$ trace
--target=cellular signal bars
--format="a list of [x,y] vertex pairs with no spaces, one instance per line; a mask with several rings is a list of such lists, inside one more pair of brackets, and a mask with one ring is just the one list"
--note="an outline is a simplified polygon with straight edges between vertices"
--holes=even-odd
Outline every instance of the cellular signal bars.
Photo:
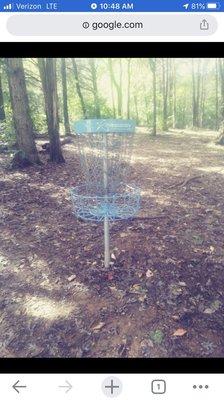
[[12,4],[11,3],[6,5],[2,8],[5,10],[12,10]]

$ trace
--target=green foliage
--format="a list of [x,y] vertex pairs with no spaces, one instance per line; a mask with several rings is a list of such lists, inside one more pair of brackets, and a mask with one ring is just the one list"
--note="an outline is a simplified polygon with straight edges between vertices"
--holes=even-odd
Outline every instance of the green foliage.
[[164,338],[164,335],[162,331],[160,330],[154,330],[156,331],[151,331],[149,335],[150,339],[156,344],[161,344]]
[[14,144],[16,141],[16,136],[12,120],[9,115],[6,121],[2,122],[0,122],[0,141],[4,142],[10,145]]
[[[95,59],[98,99],[101,117],[108,118],[118,117],[118,94],[116,84],[120,87],[122,98],[122,118],[127,118],[128,112],[131,118],[138,120],[139,125],[152,127],[153,121],[153,78],[148,59],[131,59],[130,68],[130,92],[128,97],[128,59],[112,59],[115,83],[111,77],[107,59]],[[191,59],[170,59],[169,79],[167,121],[168,127],[172,129],[175,120],[175,127],[181,129],[192,127],[192,64]],[[217,73],[214,59],[201,60],[200,76],[202,80],[201,89],[203,97],[200,108],[200,127],[204,129],[215,129],[220,121],[220,111],[217,112],[217,105],[221,106],[220,84],[218,94],[216,93]],[[41,133],[47,131],[43,92],[38,68],[37,59],[24,59],[24,65],[31,116],[36,131]],[[89,59],[76,59],[82,94],[85,103],[87,118],[96,118],[96,101]],[[71,59],[66,59],[68,109],[70,122],[83,118],[83,111],[78,93]],[[4,62],[0,60],[4,100],[4,105],[7,121],[1,126],[0,139],[4,141],[15,141],[15,135],[13,127],[9,92],[6,74],[4,67]],[[163,107],[164,103],[163,92],[164,87],[163,74],[163,64],[162,59],[156,59],[157,130],[162,130],[163,122]],[[60,65],[60,60],[57,60],[57,85],[59,105],[60,131],[63,135],[64,130],[63,121],[63,110],[62,83]],[[176,109],[174,101],[174,79],[176,83]]]
[[29,101],[31,113],[31,117],[33,121],[35,131],[40,133],[42,132],[47,132],[46,119],[44,107],[43,100],[41,93],[38,93],[34,90],[29,90]]

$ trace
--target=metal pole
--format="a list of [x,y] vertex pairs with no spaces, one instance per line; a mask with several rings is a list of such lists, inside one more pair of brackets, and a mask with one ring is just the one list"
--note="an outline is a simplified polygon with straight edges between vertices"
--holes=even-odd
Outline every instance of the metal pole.
[[[110,264],[110,248],[109,227],[109,219],[107,215],[105,215],[104,220],[104,260],[105,268],[109,268]],[[104,145],[103,166],[103,178],[105,193],[105,201],[107,204],[108,190],[108,156],[107,139],[107,135],[105,132],[104,137]]]
[[107,216],[105,216],[104,219],[104,251],[105,249],[104,260],[105,268],[109,268],[110,264],[110,248],[109,231],[109,220]]

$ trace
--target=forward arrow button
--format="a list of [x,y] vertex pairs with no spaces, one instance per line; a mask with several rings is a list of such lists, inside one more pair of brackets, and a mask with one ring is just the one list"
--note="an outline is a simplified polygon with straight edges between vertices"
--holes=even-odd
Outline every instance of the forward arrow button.
[[65,393],[68,393],[72,388],[72,386],[66,379],[65,384],[66,385],[60,386],[58,387],[61,388],[65,389]]

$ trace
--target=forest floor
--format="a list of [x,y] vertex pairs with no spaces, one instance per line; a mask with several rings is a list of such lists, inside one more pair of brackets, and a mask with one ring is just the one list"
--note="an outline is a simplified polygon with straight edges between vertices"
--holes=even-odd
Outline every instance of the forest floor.
[[103,268],[102,224],[81,222],[72,215],[69,188],[81,182],[75,142],[63,147],[66,164],[57,166],[47,162],[47,155],[41,155],[44,165],[18,171],[4,169],[9,157],[1,154],[0,167],[1,212],[0,217],[0,357],[224,357],[224,149],[213,144],[216,132],[173,132],[161,134],[153,140],[144,129],[139,129],[135,142],[131,178],[142,190],[141,212],[133,220],[113,223],[111,228],[112,264],[109,272]]

